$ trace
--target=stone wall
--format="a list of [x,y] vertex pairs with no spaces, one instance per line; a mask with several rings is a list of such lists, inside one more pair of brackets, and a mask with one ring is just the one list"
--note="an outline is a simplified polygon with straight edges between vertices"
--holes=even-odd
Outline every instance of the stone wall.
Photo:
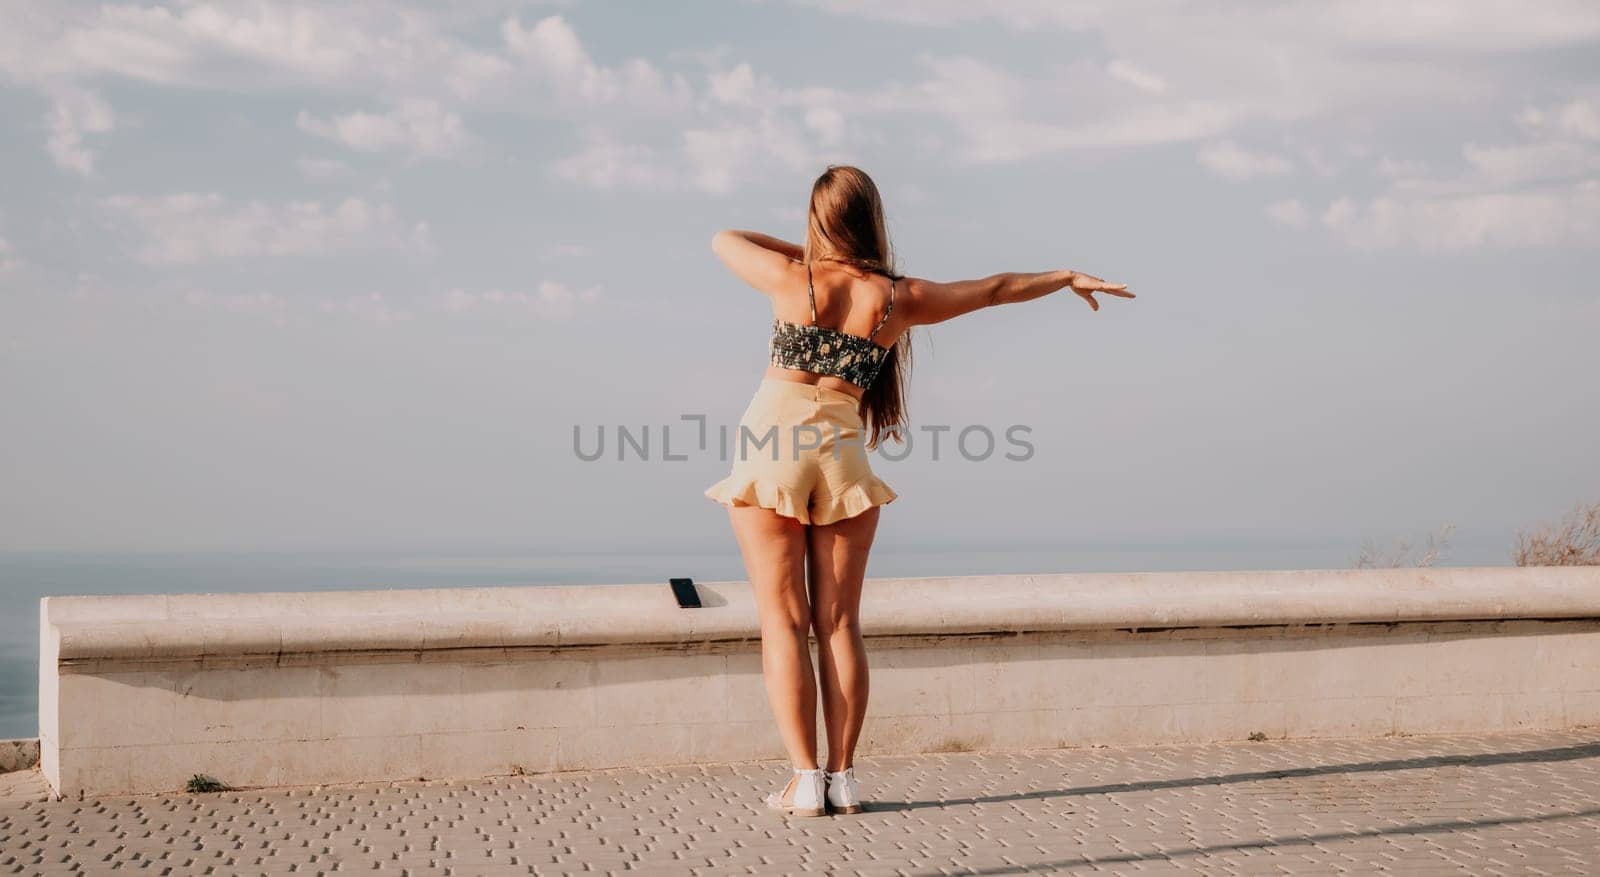
[[[762,683],[756,610],[747,583],[700,584],[704,609],[678,609],[665,584],[300,593],[55,597],[41,600],[40,765],[58,794],[75,796],[175,790],[198,772],[238,787],[489,774],[784,757]],[[1600,569],[1495,568],[1017,576],[870,580],[863,595],[862,622],[871,668],[871,702],[860,754],[1225,740],[1570,727],[1600,723]]]

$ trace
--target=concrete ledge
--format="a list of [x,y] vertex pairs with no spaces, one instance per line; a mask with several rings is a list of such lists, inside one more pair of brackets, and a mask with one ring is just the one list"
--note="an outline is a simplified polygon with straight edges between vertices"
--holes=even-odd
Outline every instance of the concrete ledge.
[[[59,795],[171,790],[199,772],[240,787],[782,757],[760,673],[759,627],[748,584],[701,584],[704,609],[677,609],[665,584],[600,586],[46,598],[41,601],[40,764]],[[1600,720],[1600,568],[1494,568],[1019,576],[870,580],[861,614],[872,668],[872,700],[861,753],[1234,739],[1258,732],[1277,737],[1573,727]]]
[[[58,659],[65,665],[96,659],[139,659],[403,650],[541,648],[584,645],[681,644],[759,639],[754,602],[746,582],[698,584],[707,608],[679,611],[664,584],[628,585],[44,598],[47,627],[59,632]],[[862,608],[862,629],[867,637],[1060,630],[1186,628],[1338,623],[1600,617],[1600,578],[1584,567],[1401,570],[1002,576],[873,580]]]

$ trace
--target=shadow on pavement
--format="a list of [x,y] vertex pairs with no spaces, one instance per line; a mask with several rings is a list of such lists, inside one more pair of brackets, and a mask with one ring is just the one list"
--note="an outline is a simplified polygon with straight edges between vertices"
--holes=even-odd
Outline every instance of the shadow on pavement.
[[1377,761],[1266,770],[1220,775],[1115,783],[998,795],[955,798],[934,801],[878,802],[871,809],[877,811],[910,810],[958,805],[1058,798],[1093,795],[1165,790],[1281,779],[1303,778],[1338,774],[1377,773],[1458,766],[1482,767],[1506,764],[1565,761],[1600,757],[1600,740],[1571,746],[1526,751],[1422,756]]

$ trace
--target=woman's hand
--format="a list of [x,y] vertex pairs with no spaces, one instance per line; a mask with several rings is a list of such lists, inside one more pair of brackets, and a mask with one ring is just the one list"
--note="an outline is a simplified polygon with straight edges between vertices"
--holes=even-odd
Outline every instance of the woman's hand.
[[1100,278],[1078,272],[1071,272],[1071,277],[1068,284],[1072,291],[1085,300],[1093,310],[1097,311],[1100,305],[1093,297],[1093,293],[1102,292],[1106,294],[1130,299],[1136,297],[1133,293],[1126,291],[1126,284],[1116,284],[1110,283]]

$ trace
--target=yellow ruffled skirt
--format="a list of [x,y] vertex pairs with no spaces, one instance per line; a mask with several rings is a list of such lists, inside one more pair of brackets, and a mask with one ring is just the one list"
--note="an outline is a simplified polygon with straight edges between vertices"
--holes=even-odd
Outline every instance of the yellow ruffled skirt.
[[727,449],[733,461],[731,474],[705,491],[707,497],[728,506],[762,506],[806,524],[824,525],[836,522],[897,499],[897,494],[872,472],[864,445],[864,424],[858,412],[858,400],[846,393],[809,384],[764,378],[736,429],[730,434]]

